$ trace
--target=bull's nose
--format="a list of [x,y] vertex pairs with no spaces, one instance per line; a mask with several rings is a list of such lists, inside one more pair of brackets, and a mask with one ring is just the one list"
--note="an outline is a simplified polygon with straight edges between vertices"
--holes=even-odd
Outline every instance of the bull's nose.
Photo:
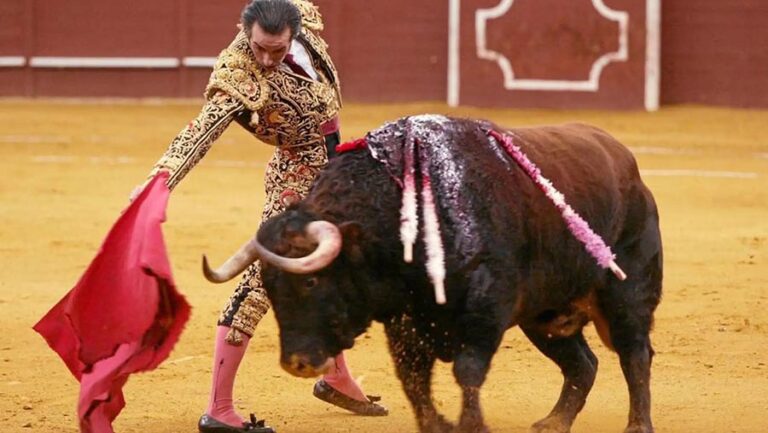
[[309,355],[297,354],[293,354],[286,360],[282,360],[281,363],[282,368],[291,374],[295,376],[307,378],[314,377],[324,374],[329,370],[333,362],[332,358],[328,358],[322,365],[316,367],[310,360]]

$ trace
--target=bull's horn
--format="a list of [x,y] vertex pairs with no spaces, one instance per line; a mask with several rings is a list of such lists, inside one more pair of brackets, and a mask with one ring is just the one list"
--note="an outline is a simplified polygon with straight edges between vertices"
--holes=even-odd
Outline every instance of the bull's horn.
[[307,256],[298,258],[289,258],[277,255],[259,245],[264,251],[259,253],[261,259],[270,263],[286,271],[297,274],[306,274],[314,272],[324,268],[330,264],[340,253],[342,244],[342,236],[337,226],[329,222],[320,220],[309,223],[305,229],[308,239],[318,244],[317,248]]
[[255,237],[241,247],[238,251],[216,270],[211,270],[207,262],[207,258],[203,255],[203,272],[209,281],[219,283],[230,280],[242,272],[258,258],[286,271],[297,274],[305,274],[314,272],[327,266],[337,257],[341,249],[342,239],[339,229],[332,223],[325,221],[313,221],[307,225],[305,231],[309,239],[318,243],[317,248],[307,256],[299,258],[290,258],[277,255],[261,245]]
[[255,238],[245,244],[232,256],[216,270],[212,270],[208,263],[207,257],[203,254],[203,272],[207,280],[216,283],[222,283],[230,280],[241,273],[251,264],[259,258],[259,245]]

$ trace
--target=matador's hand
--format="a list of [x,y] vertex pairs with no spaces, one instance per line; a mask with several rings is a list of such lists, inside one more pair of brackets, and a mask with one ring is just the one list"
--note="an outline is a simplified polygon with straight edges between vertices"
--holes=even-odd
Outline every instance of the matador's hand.
[[133,189],[129,195],[129,202],[133,202],[138,195],[142,192],[146,184],[142,184],[137,186]]
[[[146,180],[143,184],[138,185],[133,189],[129,195],[129,202],[133,202],[141,193],[146,186],[151,180],[151,178]],[[168,172],[168,170],[166,169],[161,169],[157,172]]]

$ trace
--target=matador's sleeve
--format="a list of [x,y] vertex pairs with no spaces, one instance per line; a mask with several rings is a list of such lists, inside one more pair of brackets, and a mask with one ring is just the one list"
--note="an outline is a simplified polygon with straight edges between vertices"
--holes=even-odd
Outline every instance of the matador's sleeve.
[[225,130],[238,112],[247,111],[254,116],[265,103],[269,92],[268,84],[257,68],[252,56],[245,33],[241,31],[227,48],[221,52],[214,67],[205,91],[206,103],[197,117],[185,127],[173,141],[166,152],[156,164],[150,174],[150,178],[161,170],[170,171],[170,176],[167,183],[171,189],[202,159],[213,143]]
[[205,155],[215,140],[217,140],[233,120],[235,114],[244,108],[241,102],[223,92],[217,92],[208,99],[202,108],[198,116],[193,120],[178,134],[164,154],[154,166],[149,176],[151,178],[158,172],[162,170],[168,171],[170,175],[167,184],[170,189],[174,188],[181,180]]

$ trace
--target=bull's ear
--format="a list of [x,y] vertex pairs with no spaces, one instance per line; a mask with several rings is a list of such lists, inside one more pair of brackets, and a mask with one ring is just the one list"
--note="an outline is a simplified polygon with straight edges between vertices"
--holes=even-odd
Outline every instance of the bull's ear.
[[338,225],[339,230],[342,234],[343,240],[343,245],[342,247],[345,254],[353,263],[363,263],[364,257],[362,247],[363,238],[364,236],[362,226],[356,222],[345,222]]

